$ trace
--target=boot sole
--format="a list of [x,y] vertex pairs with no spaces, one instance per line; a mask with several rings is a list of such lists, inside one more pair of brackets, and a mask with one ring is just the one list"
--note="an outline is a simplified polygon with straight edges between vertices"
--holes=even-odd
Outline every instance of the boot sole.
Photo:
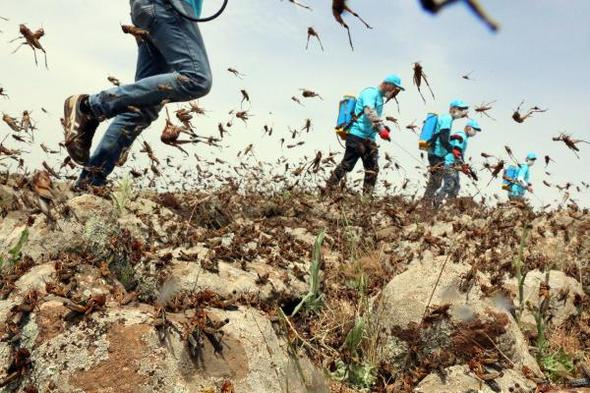
[[87,161],[77,156],[71,147],[79,136],[77,132],[74,129],[76,122],[76,111],[77,103],[79,96],[72,96],[65,100],[64,107],[64,119],[66,126],[65,135],[66,139],[65,144],[69,155],[73,161],[80,165],[85,165]]

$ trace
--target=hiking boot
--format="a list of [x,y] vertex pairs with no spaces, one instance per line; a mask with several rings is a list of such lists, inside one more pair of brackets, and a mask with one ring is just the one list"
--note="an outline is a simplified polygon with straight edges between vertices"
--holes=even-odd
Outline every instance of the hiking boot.
[[85,165],[89,161],[90,149],[93,137],[98,126],[99,122],[97,118],[90,114],[83,113],[80,107],[83,100],[88,98],[88,95],[75,95],[66,99],[64,106],[64,117],[65,145],[69,155],[75,162],[81,165]]

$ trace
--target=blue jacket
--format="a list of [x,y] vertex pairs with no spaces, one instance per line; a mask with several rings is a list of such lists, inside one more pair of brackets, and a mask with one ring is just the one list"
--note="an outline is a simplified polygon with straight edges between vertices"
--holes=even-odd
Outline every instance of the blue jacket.
[[445,158],[448,152],[444,147],[441,142],[439,136],[441,130],[452,130],[453,119],[449,113],[438,116],[438,119],[435,133],[436,137],[435,141],[428,154],[434,155],[441,158]]
[[[454,148],[458,148],[461,152],[463,158],[467,148],[468,142],[468,137],[464,130],[460,130],[458,131],[453,131],[450,136],[450,145]],[[455,157],[452,152],[448,152],[445,156],[445,166],[450,166],[454,165],[456,161]]]
[[528,186],[530,178],[530,167],[525,163],[519,165],[519,170],[518,174],[516,178],[517,182],[511,185],[511,195],[513,196],[520,197],[524,195],[527,189],[521,185],[521,181],[524,181]]
[[368,107],[376,111],[377,115],[380,117],[382,116],[384,103],[383,98],[383,94],[377,87],[370,87],[363,90],[359,95],[354,112],[358,117],[357,121],[354,122],[349,132],[352,135],[365,139],[371,139],[375,140],[378,130],[375,130],[371,122],[364,113],[364,108]]

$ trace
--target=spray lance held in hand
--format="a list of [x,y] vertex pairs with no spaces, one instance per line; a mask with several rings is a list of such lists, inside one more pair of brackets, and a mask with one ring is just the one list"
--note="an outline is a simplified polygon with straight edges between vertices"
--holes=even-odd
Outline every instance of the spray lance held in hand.
[[[213,14],[209,16],[202,16],[202,9],[204,0],[165,0],[172,6],[174,10],[182,16],[182,17],[194,22],[208,22],[213,20],[220,16],[224,11],[227,6],[229,0],[224,0],[220,7],[218,11]],[[221,3],[221,0],[217,1]]]

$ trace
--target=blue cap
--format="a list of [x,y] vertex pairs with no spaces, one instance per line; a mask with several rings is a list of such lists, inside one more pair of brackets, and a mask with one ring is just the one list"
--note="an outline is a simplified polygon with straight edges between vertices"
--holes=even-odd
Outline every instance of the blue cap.
[[478,122],[474,119],[470,119],[466,124],[467,127],[470,127],[479,132],[483,131],[482,130]]
[[392,84],[396,86],[402,90],[406,90],[402,87],[401,82],[401,78],[396,74],[391,74],[386,77],[383,82],[385,83]]
[[452,109],[452,107],[457,107],[461,109],[468,109],[469,107],[469,105],[465,102],[464,101],[459,99],[454,99],[456,100],[451,101],[449,105]]
[[537,155],[536,154],[531,152],[532,153],[528,153],[526,157],[527,160],[535,160],[537,159]]

